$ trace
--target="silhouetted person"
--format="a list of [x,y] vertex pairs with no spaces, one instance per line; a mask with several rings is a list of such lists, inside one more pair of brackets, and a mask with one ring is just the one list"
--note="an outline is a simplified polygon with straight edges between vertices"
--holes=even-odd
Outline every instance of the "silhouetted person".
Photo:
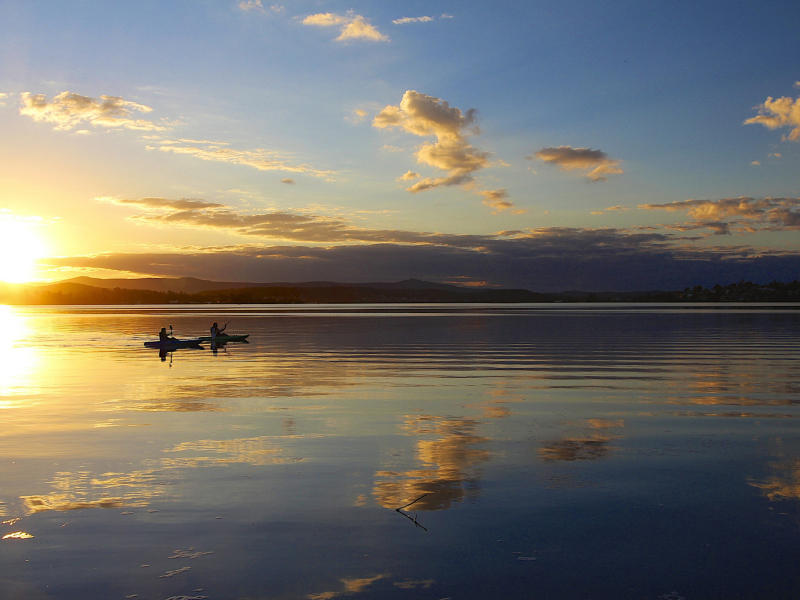
[[167,342],[171,340],[173,338],[170,338],[166,331],[166,328],[162,327],[159,333],[159,341],[163,343],[163,342]]
[[214,322],[210,330],[212,341],[220,334],[224,331],[227,326],[227,323],[220,329],[217,322]]

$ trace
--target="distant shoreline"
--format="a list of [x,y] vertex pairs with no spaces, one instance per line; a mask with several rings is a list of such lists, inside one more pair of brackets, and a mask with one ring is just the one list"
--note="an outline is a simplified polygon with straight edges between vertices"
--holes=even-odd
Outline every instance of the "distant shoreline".
[[[346,284],[331,282],[312,282],[301,284],[240,284],[229,282],[216,282],[185,278],[176,280],[160,279],[129,280],[134,287],[108,287],[128,280],[79,279],[44,285],[4,284],[0,289],[0,303],[19,305],[133,305],[274,304],[388,304],[487,303],[508,304],[531,303],[597,303],[602,302],[726,304],[731,303],[783,303],[800,302],[800,282],[759,284],[743,281],[725,286],[717,285],[709,289],[699,286],[678,291],[606,292],[571,291],[558,293],[543,293],[520,289],[477,289],[413,280],[391,283]],[[143,286],[162,287],[173,286],[185,289],[149,289]]]

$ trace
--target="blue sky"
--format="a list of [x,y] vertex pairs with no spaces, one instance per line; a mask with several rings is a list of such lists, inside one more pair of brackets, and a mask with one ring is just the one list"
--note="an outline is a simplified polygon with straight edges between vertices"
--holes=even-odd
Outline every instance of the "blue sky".
[[[304,2],[215,1],[199,2],[3,2],[0,17],[0,219],[35,243],[21,243],[38,263],[32,278],[174,276],[243,281],[368,281],[416,278],[482,286],[526,287],[535,290],[681,288],[686,285],[798,279],[800,212],[800,86],[800,6],[795,2]],[[5,263],[19,262],[9,251]]]

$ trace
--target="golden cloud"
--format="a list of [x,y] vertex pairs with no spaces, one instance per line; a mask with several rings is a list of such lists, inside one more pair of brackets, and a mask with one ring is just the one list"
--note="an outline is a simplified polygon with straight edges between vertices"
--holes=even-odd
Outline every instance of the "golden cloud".
[[[422,179],[407,189],[411,194],[439,187],[469,184],[474,180],[474,173],[489,165],[489,153],[478,150],[468,142],[467,136],[479,132],[474,123],[476,109],[470,109],[465,112],[456,107],[451,107],[447,101],[411,90],[407,90],[398,106],[388,105],[373,120],[373,127],[384,129],[399,128],[420,137],[436,136],[436,143],[424,142],[416,154],[417,162],[446,172],[446,176]],[[492,191],[477,191],[495,210],[508,210],[513,207],[504,190]],[[409,179],[410,170],[402,179]]]
[[791,128],[789,134],[784,136],[783,140],[800,141],[800,98],[794,99],[787,97],[783,97],[775,99],[769,96],[764,103],[755,107],[760,114],[744,121],[744,124],[760,124],[770,129],[777,129],[785,127]]
[[83,122],[88,122],[95,126],[114,127],[136,130],[163,131],[168,127],[147,120],[131,118],[132,112],[147,113],[153,111],[150,107],[113,96],[100,95],[100,100],[66,91],[55,96],[52,101],[48,101],[44,94],[21,93],[22,106],[19,114],[29,116],[36,121],[56,124],[55,130],[68,130]]
[[607,181],[607,175],[622,174],[623,170],[619,167],[620,161],[612,159],[604,152],[587,148],[573,148],[569,146],[543,148],[533,155],[526,157],[529,161],[535,158],[556,166],[560,169],[566,171],[580,170],[587,171],[586,176],[591,182]]
[[346,16],[333,13],[321,13],[307,16],[302,22],[305,25],[325,27],[341,27],[341,32],[339,37],[335,38],[335,41],[345,42],[353,40],[382,41],[389,41],[388,37],[382,34],[363,16],[348,12]]
[[508,200],[508,194],[505,188],[501,189],[495,190],[486,190],[475,192],[484,198],[483,203],[498,212],[510,211],[514,214],[522,214],[528,211],[524,210],[513,210],[514,204]]
[[238,150],[227,147],[227,143],[209,142],[192,142],[188,140],[168,140],[160,142],[160,146],[147,146],[150,150],[157,149],[161,151],[193,156],[202,160],[215,161],[248,166],[262,171],[275,170],[310,174],[319,177],[328,177],[334,174],[334,171],[320,170],[305,164],[290,164],[286,162],[291,158],[277,152],[259,148],[251,150]]
[[689,228],[706,227],[715,228],[721,232],[728,233],[730,224],[720,221],[724,219],[734,219],[736,224],[745,231],[770,230],[790,230],[800,228],[800,198],[763,198],[741,197],[711,200],[699,199],[692,199],[664,204],[651,204],[639,205],[639,209],[654,210],[664,210],[669,212],[686,211],[688,215],[698,221]]

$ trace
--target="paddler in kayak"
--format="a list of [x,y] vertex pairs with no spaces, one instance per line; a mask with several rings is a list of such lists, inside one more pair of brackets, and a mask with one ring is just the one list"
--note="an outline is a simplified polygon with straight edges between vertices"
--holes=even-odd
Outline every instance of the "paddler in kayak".
[[166,333],[166,328],[162,327],[159,333],[159,342],[163,343],[168,342],[174,340]]
[[220,329],[217,322],[214,322],[210,330],[212,341],[219,335],[224,332],[227,326],[227,323]]

